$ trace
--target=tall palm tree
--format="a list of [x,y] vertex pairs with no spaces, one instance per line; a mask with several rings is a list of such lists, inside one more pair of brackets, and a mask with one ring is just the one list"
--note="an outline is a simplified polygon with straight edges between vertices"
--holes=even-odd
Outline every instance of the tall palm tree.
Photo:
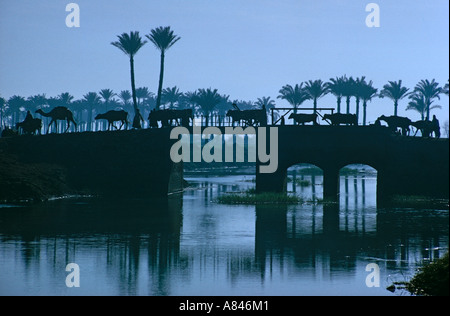
[[118,41],[110,43],[114,46],[118,48],[128,56],[130,61],[131,88],[132,92],[133,106],[136,115],[138,111],[136,96],[135,80],[134,67],[134,57],[141,48],[145,45],[146,41],[143,41],[138,32],[135,32],[130,32],[129,34],[125,33],[118,35]]
[[347,76],[344,76],[343,81],[343,88],[342,93],[345,98],[346,96],[346,113],[349,114],[350,112],[350,107],[351,97],[355,95],[355,80],[353,77],[347,78]]
[[377,89],[373,87],[373,83],[374,82],[370,81],[367,83],[365,82],[361,84],[359,88],[359,92],[358,92],[363,102],[363,125],[365,126],[367,122],[367,106],[368,102],[372,100],[373,98],[377,96],[378,89]]
[[361,92],[365,85],[367,85],[367,83],[365,80],[365,76],[360,77],[362,78],[356,78],[355,82],[354,83],[354,96],[356,100],[356,108],[355,113],[357,120],[357,125],[359,122],[359,118],[360,102],[362,98]]
[[10,98],[9,98],[7,103],[11,110],[13,116],[12,120],[12,124],[14,124],[20,121],[21,117],[20,116],[21,112],[24,112],[27,104],[27,102],[23,97],[16,95],[15,95]]
[[161,102],[161,96],[163,83],[164,69],[165,54],[167,50],[171,47],[178,41],[182,38],[178,36],[170,29],[170,25],[166,27],[159,27],[150,31],[150,34],[145,36],[155,45],[157,49],[159,49],[161,53],[159,82],[157,95],[156,108],[159,109]]
[[442,108],[441,107],[440,105],[433,105],[429,106],[427,102],[428,102],[426,98],[422,93],[416,92],[411,94],[410,93],[409,99],[411,100],[408,104],[406,110],[413,110],[419,113],[421,117],[421,120],[425,120],[430,110],[438,108]]
[[330,80],[327,84],[327,87],[330,93],[334,95],[337,99],[337,113],[341,113],[341,105],[344,89],[344,77],[337,77],[335,78],[330,78]]
[[162,104],[169,104],[169,109],[173,109],[176,103],[178,104],[183,95],[176,86],[175,86],[171,88],[167,88],[162,91]]
[[317,112],[317,103],[318,99],[324,96],[329,93],[329,91],[326,83],[319,79],[320,80],[310,80],[305,83],[305,85],[304,89],[307,94],[309,98],[313,100],[313,105],[315,115]]
[[398,80],[400,81],[389,81],[389,83],[383,86],[383,88],[380,93],[380,98],[382,98],[386,97],[394,101],[394,116],[398,116],[398,109],[399,101],[406,97],[410,95],[409,88],[402,86],[402,80]]
[[101,101],[101,99],[99,95],[95,92],[89,92],[83,96],[83,101],[87,104],[88,112],[88,123],[87,130],[90,131],[92,130],[92,123],[93,109],[99,106]]
[[283,99],[287,101],[290,105],[294,107],[294,114],[297,110],[297,109],[302,103],[310,98],[309,94],[305,91],[303,87],[303,83],[299,84],[301,85],[296,84],[293,88],[290,84],[283,86],[281,90],[279,90],[280,95],[277,96],[277,98]]
[[206,119],[206,126],[208,126],[210,114],[211,115],[217,105],[223,100],[222,95],[219,94],[217,89],[207,88],[209,89],[199,89],[195,94],[192,99],[199,107]]
[[418,83],[414,89],[414,93],[418,93],[422,95],[424,97],[426,108],[426,120],[430,120],[430,111],[432,108],[432,104],[436,98],[440,100],[440,95],[442,92],[442,88],[439,87],[439,83],[437,83],[434,78],[431,82],[427,79],[428,80],[422,80]]
[[5,99],[1,97],[0,98],[0,130],[2,129],[3,125],[3,115],[5,114],[3,114],[6,107],[6,103],[7,104]]

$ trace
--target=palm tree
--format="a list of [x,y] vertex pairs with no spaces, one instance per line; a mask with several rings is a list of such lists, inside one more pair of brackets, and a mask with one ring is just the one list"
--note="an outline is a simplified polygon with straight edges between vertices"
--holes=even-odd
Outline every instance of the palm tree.
[[3,125],[3,116],[4,110],[6,107],[6,100],[4,98],[0,97],[0,130],[2,129]]
[[406,109],[407,110],[413,110],[417,112],[421,115],[421,120],[425,120],[426,116],[429,111],[430,110],[438,108],[442,108],[441,107],[440,105],[434,105],[428,106],[428,104],[425,96],[421,93],[416,92],[418,93],[414,93],[410,94],[409,99],[411,100],[408,105]]
[[[262,107],[264,106],[266,110],[268,115],[270,115],[271,109],[273,109],[276,107],[275,100],[271,99],[271,97],[260,97],[262,98],[258,98],[254,105],[260,108],[264,108]],[[276,121],[278,118],[278,113],[277,113],[274,111],[273,121]]]
[[20,113],[24,111],[26,107],[27,103],[27,102],[24,98],[20,96],[15,95],[10,98],[9,98],[7,103],[10,108],[12,113],[13,113],[12,124],[14,124],[20,121]]
[[162,97],[161,95],[162,100],[162,104],[166,104],[169,103],[169,109],[173,109],[176,102],[178,104],[183,95],[176,86],[175,86],[171,88],[167,88],[162,91]]
[[99,96],[96,92],[89,92],[83,96],[83,101],[87,104],[88,108],[88,123],[87,130],[90,131],[92,130],[92,121],[93,109],[99,105],[100,105],[101,100]]
[[209,118],[211,114],[219,103],[222,102],[222,95],[219,94],[217,89],[207,88],[209,89],[199,89],[195,94],[192,99],[199,107],[206,119],[206,126],[208,126]]
[[103,99],[103,103],[105,107],[104,108],[105,112],[106,112],[108,108],[108,104],[112,101],[112,99],[116,94],[112,91],[114,90],[108,89],[101,89],[99,93],[100,97]]
[[124,107],[128,107],[130,104],[130,100],[132,99],[132,95],[131,95],[130,91],[126,90],[122,90],[119,94],[118,96],[121,100]]
[[159,109],[161,102],[161,96],[163,83],[164,69],[165,52],[177,42],[182,37],[176,36],[169,26],[165,27],[160,27],[151,30],[150,34],[145,36],[161,51],[160,70],[159,83],[156,104],[156,108]]
[[449,82],[447,82],[442,89],[442,93],[448,96],[449,96]]
[[365,82],[360,85],[358,93],[363,102],[363,125],[365,126],[367,122],[367,103],[377,96],[378,89],[377,89],[373,87],[373,83],[374,82],[370,81],[367,83]]
[[438,83],[437,83],[434,78],[431,82],[428,80],[422,80],[418,83],[414,89],[414,93],[416,93],[421,94],[424,98],[426,109],[426,120],[430,120],[430,111],[433,107],[432,108],[432,104],[436,98],[440,100],[440,96],[439,96],[442,92],[442,88],[440,88]]
[[309,94],[305,91],[303,87],[303,83],[299,84],[301,85],[296,84],[293,88],[290,84],[283,86],[281,90],[279,90],[280,95],[276,97],[282,99],[283,99],[287,101],[290,105],[294,107],[294,113],[296,113],[297,109],[302,103],[310,98]]
[[381,90],[379,97],[382,98],[386,97],[394,101],[394,116],[398,116],[398,109],[399,101],[406,97],[410,95],[409,89],[403,86],[402,85],[402,80],[398,80],[400,81],[389,81],[389,83],[383,86],[383,90]]
[[356,78],[355,82],[354,83],[354,95],[356,99],[356,109],[355,113],[357,120],[357,125],[359,122],[359,116],[360,102],[362,97],[361,92],[363,91],[361,91],[367,83],[365,80],[365,76],[360,77],[362,78]]
[[337,77],[335,78],[331,78],[329,82],[327,84],[327,88],[331,94],[333,94],[337,99],[337,113],[341,113],[341,105],[344,89],[344,77]]
[[34,112],[36,110],[41,108],[46,105],[48,104],[47,99],[45,94],[36,94],[38,95],[34,95],[27,98],[28,107],[27,107],[30,111]]
[[57,97],[61,103],[61,106],[70,107],[71,104],[74,98],[69,92],[64,92],[57,96]]
[[351,97],[355,95],[355,79],[354,81],[353,77],[347,78],[345,75],[343,78],[343,87],[342,94],[345,98],[346,96],[346,113],[349,114],[350,112],[350,105]]
[[136,89],[136,95],[138,106],[138,107],[142,105],[146,99],[147,99],[153,96],[153,93],[149,91],[148,87],[141,87]]
[[317,103],[318,99],[324,96],[329,93],[329,91],[326,83],[319,79],[320,80],[313,80],[315,81],[310,80],[305,83],[305,85],[304,89],[307,94],[309,98],[313,100],[313,106],[315,115],[317,112]]
[[146,41],[142,41],[142,39],[139,35],[139,32],[130,32],[130,34],[124,33],[118,36],[118,41],[110,43],[114,46],[118,48],[128,56],[130,60],[130,65],[131,85],[133,104],[135,114],[137,114],[138,110],[136,96],[135,80],[134,69],[134,57],[141,48],[145,45]]

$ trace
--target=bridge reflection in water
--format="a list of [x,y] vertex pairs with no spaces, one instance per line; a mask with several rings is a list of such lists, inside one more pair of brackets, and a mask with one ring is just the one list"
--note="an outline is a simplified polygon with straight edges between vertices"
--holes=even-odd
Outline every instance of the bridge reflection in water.
[[[448,211],[420,209],[377,209],[374,197],[375,181],[358,177],[348,177],[348,192],[339,205],[310,203],[292,206],[228,206],[215,203],[217,196],[230,191],[243,190],[254,185],[242,177],[229,177],[190,179],[194,186],[180,197],[167,201],[149,200],[78,200],[56,201],[28,208],[3,208],[0,214],[0,261],[3,272],[0,276],[0,293],[26,294],[187,295],[247,295],[251,294],[284,295],[319,294],[388,294],[382,287],[378,293],[364,285],[366,263],[377,262],[384,276],[382,285],[387,282],[388,274],[404,280],[404,276],[411,274],[424,257],[430,259],[440,256],[448,247]],[[79,263],[81,271],[81,287],[77,289],[66,288],[64,282],[66,276],[65,265],[71,262]],[[361,195],[364,187],[367,196],[364,200]]]

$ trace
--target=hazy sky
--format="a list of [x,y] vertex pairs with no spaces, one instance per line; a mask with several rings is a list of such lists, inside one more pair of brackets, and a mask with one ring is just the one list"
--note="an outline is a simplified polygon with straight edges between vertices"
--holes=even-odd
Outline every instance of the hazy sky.
[[[254,100],[263,96],[276,97],[280,88],[286,84],[294,84],[313,79],[327,80],[340,75],[365,76],[379,89],[389,80],[403,80],[405,85],[412,88],[421,79],[435,79],[443,85],[449,77],[449,2],[445,0],[385,0],[381,1],[343,0],[119,0],[75,0],[80,8],[80,28],[67,28],[65,21],[68,14],[65,9],[70,0],[0,0],[0,95],[6,99],[16,94],[26,97],[40,92],[52,97],[67,91],[79,99],[87,92],[110,88],[117,92],[130,88],[129,61],[123,53],[110,44],[122,32],[137,31],[144,35],[157,26],[170,26],[182,39],[167,52],[164,87],[178,86],[182,92],[211,87],[218,89],[220,93],[230,95],[231,99]],[[159,53],[149,42],[136,56],[136,84],[156,92],[159,72]],[[367,28],[365,21],[368,14],[364,9],[370,1],[379,4],[381,24],[379,28]],[[393,114],[391,101],[376,99],[369,106],[369,121],[381,113]],[[434,110],[441,120],[448,120],[448,98],[444,95],[439,103],[443,110]],[[405,112],[407,99],[400,104],[400,115],[406,114],[416,120],[420,116],[414,112]],[[327,96],[319,101],[319,106],[335,106],[335,97]],[[286,101],[277,99],[277,106],[287,106]]]

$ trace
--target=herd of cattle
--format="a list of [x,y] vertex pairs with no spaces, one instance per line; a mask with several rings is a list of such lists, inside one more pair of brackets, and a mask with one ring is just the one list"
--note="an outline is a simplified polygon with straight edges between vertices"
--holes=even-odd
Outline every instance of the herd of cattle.
[[[372,126],[380,126],[383,120],[392,131],[405,136],[411,135],[411,127],[415,128],[415,137],[420,130],[423,137],[440,137],[440,126],[435,116],[432,121],[426,120],[412,122],[409,118],[396,116],[388,116],[381,115]],[[164,110],[152,110],[148,116],[149,126],[152,128],[176,126],[189,126],[194,119],[193,112],[191,109],[178,110],[170,109]],[[235,107],[226,113],[226,116],[230,118],[230,122],[232,126],[266,126],[267,124],[267,113],[265,108],[252,110],[241,110]],[[108,131],[112,128],[119,130],[123,128],[128,129],[128,113],[123,110],[112,110],[103,114],[99,114],[94,118],[97,120],[106,120],[108,123]],[[343,125],[358,126],[357,116],[353,114],[334,113],[321,116],[323,120],[328,122],[329,125],[336,126]],[[24,121],[16,124],[16,129],[19,134],[33,134],[40,133],[42,127],[42,123],[41,119],[28,117]],[[288,118],[293,120],[295,125],[304,125],[308,123],[315,125],[319,125],[319,114],[314,114],[292,113]],[[8,129],[3,131],[2,136],[9,136],[13,131]],[[279,121],[284,125],[284,115]],[[116,121],[120,123],[120,127],[115,126]]]

